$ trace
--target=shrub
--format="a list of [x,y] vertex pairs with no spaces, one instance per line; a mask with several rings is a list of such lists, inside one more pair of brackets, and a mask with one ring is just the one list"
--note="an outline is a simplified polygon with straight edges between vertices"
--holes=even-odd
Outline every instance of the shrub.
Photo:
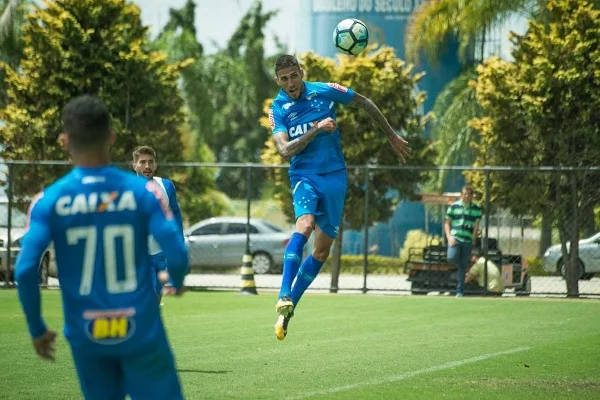
[[[368,258],[368,274],[397,274],[401,272],[403,265],[398,257],[374,256],[370,255]],[[359,274],[363,274],[364,264],[364,260],[363,255],[342,255],[341,260],[340,273]],[[324,265],[322,271],[326,272],[330,272],[331,258],[329,258]]]
[[410,230],[408,232],[402,248],[400,251],[400,262],[403,268],[405,267],[409,257],[409,250],[412,248],[419,248],[421,249],[429,245],[442,243],[442,237],[435,235],[427,235],[425,231],[419,230]]
[[553,274],[544,270],[543,262],[541,258],[539,257],[534,257],[530,258],[527,258],[528,268],[528,275],[531,276],[548,276],[553,275]]

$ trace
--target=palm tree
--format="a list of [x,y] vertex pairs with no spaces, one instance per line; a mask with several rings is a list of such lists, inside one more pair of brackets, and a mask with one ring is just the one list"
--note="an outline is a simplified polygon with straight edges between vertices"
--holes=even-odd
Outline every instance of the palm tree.
[[[436,119],[432,126],[431,137],[439,143],[440,148],[437,165],[471,165],[474,160],[474,154],[470,148],[470,142],[478,139],[477,132],[468,126],[468,120],[480,116],[481,109],[477,103],[474,90],[469,86],[469,81],[476,78],[474,66],[483,60],[486,37],[516,14],[535,16],[543,9],[542,4],[546,2],[542,0],[431,0],[423,3],[415,10],[407,27],[405,38],[406,54],[409,62],[418,63],[421,55],[425,55],[432,66],[439,64],[439,57],[445,49],[450,39],[457,38],[459,45],[458,56],[464,67],[462,73],[447,85],[438,96],[433,108]],[[441,171],[433,182],[431,189],[441,191],[447,178],[447,171]]]
[[12,66],[16,66],[22,55],[23,47],[23,43],[21,37],[21,28],[25,21],[27,7],[31,5],[31,0],[0,0],[0,56],[1,60],[8,63]]
[[[21,27],[24,25],[27,8],[31,4],[31,0],[0,0],[0,61],[8,65],[13,69],[16,69],[23,55],[23,50],[24,46],[21,34]],[[4,83],[4,72],[0,69],[0,108],[6,104],[6,89]]]
[[[546,19],[546,0],[432,0],[422,3],[412,16],[406,31],[405,40],[406,53],[409,61],[418,62],[421,54],[425,55],[432,64],[439,64],[439,56],[445,48],[450,38],[457,38],[459,43],[459,58],[465,67],[462,73],[447,85],[438,96],[434,105],[433,112],[438,117],[431,130],[431,137],[438,141],[439,147],[437,165],[471,165],[475,159],[469,143],[479,140],[477,132],[468,126],[468,120],[481,116],[481,109],[476,99],[474,89],[469,86],[469,81],[476,78],[475,65],[483,60],[486,35],[494,29],[498,28],[516,14],[542,21]],[[542,237],[538,250],[540,257],[551,243],[552,221],[545,215],[542,215]],[[448,177],[447,171],[440,171],[437,176],[430,184],[430,189],[442,192]],[[600,0],[594,0],[595,5],[600,6]],[[592,221],[593,208],[588,213]]]

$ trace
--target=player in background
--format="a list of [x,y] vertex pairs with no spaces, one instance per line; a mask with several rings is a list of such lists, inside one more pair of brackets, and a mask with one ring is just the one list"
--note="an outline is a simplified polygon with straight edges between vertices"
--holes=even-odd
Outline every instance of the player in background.
[[188,267],[187,250],[172,212],[157,184],[110,165],[110,148],[117,136],[112,132],[108,108],[94,96],[84,95],[71,100],[63,110],[64,133],[60,134],[59,141],[69,152],[75,168],[42,192],[31,205],[28,220],[28,229],[22,241],[22,248],[17,260],[16,275],[19,296],[36,353],[45,360],[53,360],[57,334],[47,328],[41,315],[41,299],[38,283],[39,260],[48,244],[54,242],[65,319],[64,334],[70,346],[84,399],[124,399],[127,394],[133,399],[183,399],[173,357],[162,321],[153,286],[148,253],[148,235],[154,235],[169,262],[170,282],[164,293],[177,295],[182,293],[184,277]]
[[[276,308],[278,319],[275,325],[275,335],[280,341],[285,338],[289,321],[303,294],[316,277],[327,258],[341,222],[347,186],[346,166],[341,146],[340,133],[336,121],[335,106],[339,103],[363,109],[387,136],[394,151],[403,163],[410,154],[408,143],[396,134],[373,101],[348,88],[335,83],[308,82],[303,80],[303,71],[293,55],[283,55],[278,58],[275,64],[276,80],[281,89],[273,101],[269,116],[272,129],[272,137],[281,156],[290,162],[289,174],[296,220],[295,228],[284,254],[282,283]],[[303,249],[314,230],[315,235],[312,253],[302,262]]]
[[[142,176],[148,179],[154,180],[167,200],[178,224],[180,229],[181,235],[183,235],[183,227],[182,218],[176,195],[176,190],[174,185],[169,179],[154,176],[157,168],[158,167],[156,153],[152,147],[148,146],[137,146],[132,153],[132,165],[134,170],[138,176]],[[154,271],[153,280],[155,290],[159,298],[160,305],[163,305],[162,300],[162,285],[158,277],[160,271],[166,271],[168,266],[167,261],[160,247],[154,238],[150,235],[148,244],[150,257],[150,263]]]

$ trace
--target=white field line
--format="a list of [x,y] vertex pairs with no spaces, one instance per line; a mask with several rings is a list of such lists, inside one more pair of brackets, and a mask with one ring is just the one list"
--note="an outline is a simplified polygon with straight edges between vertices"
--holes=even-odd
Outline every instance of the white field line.
[[415,376],[430,373],[449,369],[493,358],[500,356],[512,354],[529,350],[529,347],[520,347],[500,352],[486,354],[462,360],[447,363],[427,368],[388,377],[341,386],[316,391],[304,394],[300,396],[287,398],[290,400],[300,400],[322,395],[334,394],[340,392],[362,388],[366,386],[378,385],[387,383],[396,382],[409,379]]

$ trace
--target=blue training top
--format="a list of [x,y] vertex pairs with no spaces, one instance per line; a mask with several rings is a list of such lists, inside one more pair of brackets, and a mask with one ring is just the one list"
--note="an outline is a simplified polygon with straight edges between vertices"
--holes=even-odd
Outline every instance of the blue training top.
[[[174,184],[168,179],[154,176],[152,179],[163,192],[176,221],[180,229],[181,234],[183,235],[183,225],[181,212],[178,203],[176,194],[176,190]],[[149,245],[149,255],[155,255],[163,253],[158,243],[150,236],[148,247]]]
[[41,257],[50,242],[54,242],[59,279],[61,287],[65,320],[64,333],[73,348],[84,351],[118,354],[133,352],[150,343],[164,333],[152,280],[148,252],[148,235],[153,234],[168,260],[172,286],[181,289],[188,265],[187,251],[178,225],[160,188],[153,182],[111,166],[95,168],[76,168],[49,187],[34,201],[30,210],[27,232],[24,237],[16,268],[19,297],[25,313],[31,336],[37,338],[47,330],[41,315],[38,281],[38,268]]
[[[305,134],[315,123],[330,117],[336,120],[335,107],[336,103],[348,104],[354,97],[354,91],[335,83],[304,82],[304,91],[296,101],[292,99],[281,89],[272,104],[269,118],[273,134],[284,132],[288,133],[289,139],[293,140]],[[291,158],[289,173],[310,172],[321,174],[338,170],[345,169],[345,161],[342,151],[339,127],[333,132],[319,132],[315,138],[299,153]]]

